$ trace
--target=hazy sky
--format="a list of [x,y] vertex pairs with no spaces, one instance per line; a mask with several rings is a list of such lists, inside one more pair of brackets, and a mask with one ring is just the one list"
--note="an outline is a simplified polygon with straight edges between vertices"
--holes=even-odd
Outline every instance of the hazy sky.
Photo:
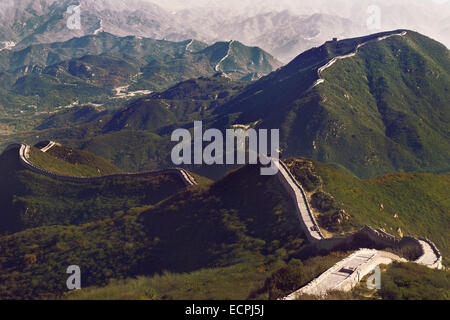
[[413,3],[417,5],[426,6],[444,6],[445,10],[450,10],[450,0],[371,0],[369,1],[363,0],[279,0],[144,0],[156,3],[161,6],[172,10],[196,7],[209,7],[228,8],[234,10],[244,10],[249,7],[271,10],[278,10],[289,9],[301,13],[324,11],[328,11],[332,8],[339,11],[339,6],[345,10],[349,7],[363,3],[372,4],[381,4],[387,6],[395,4],[399,4],[407,6]]

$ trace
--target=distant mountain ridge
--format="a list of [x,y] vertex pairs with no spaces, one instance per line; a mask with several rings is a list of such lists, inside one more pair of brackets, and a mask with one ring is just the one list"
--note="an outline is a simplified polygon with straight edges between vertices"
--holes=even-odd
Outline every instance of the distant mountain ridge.
[[[251,126],[257,129],[280,129],[280,144],[284,157],[306,157],[329,164],[363,178],[402,171],[449,172],[450,147],[449,142],[450,61],[448,49],[440,43],[412,31],[396,30],[362,37],[327,42],[321,46],[304,52],[287,65],[250,84],[233,80],[225,74],[218,74],[214,77],[193,79],[180,83],[166,91],[154,93],[131,102],[113,114],[98,115],[89,113],[94,121],[80,121],[72,125],[55,126],[55,117],[47,130],[38,134],[31,132],[27,135],[32,142],[37,135],[83,148],[109,159],[124,170],[142,170],[155,169],[170,164],[170,132],[179,127],[191,129],[195,120],[203,120],[204,126],[224,130],[237,125]],[[220,43],[216,47],[206,49],[208,58],[213,57],[216,50],[220,51],[209,68],[217,67],[218,59],[227,53],[231,43]],[[202,175],[216,179],[221,177],[229,168],[208,168],[212,172],[204,172],[202,168],[188,167],[192,171],[201,170]],[[71,114],[61,114],[61,119],[71,119]],[[227,59],[219,65],[227,68]]]
[[[397,0],[381,1],[375,4],[368,0],[355,2],[349,1],[315,1],[314,3],[258,2],[246,0],[225,7],[218,3],[211,3],[186,2],[177,9],[170,8],[172,1],[164,3],[156,1],[130,0],[38,0],[20,0],[0,3],[0,18],[4,25],[0,27],[0,50],[9,50],[22,49],[31,44],[66,41],[74,37],[97,34],[103,31],[120,36],[132,35],[158,39],[181,41],[194,38],[210,44],[233,39],[262,48],[286,63],[290,61],[300,52],[316,46],[333,37],[349,38],[379,31],[406,28],[419,31],[449,45],[450,41],[448,33],[449,25],[448,4],[442,3]],[[80,14],[81,29],[69,29],[66,24],[72,13],[66,11],[72,5],[80,5]],[[382,20],[379,26],[369,26],[366,20],[374,14],[369,9],[375,5],[382,13]]]
[[205,76],[211,76],[220,71],[235,79],[244,79],[255,80],[280,67],[281,63],[264,51],[256,47],[248,47],[238,42],[219,42],[211,46],[195,40],[188,40],[180,42],[173,42],[132,36],[120,37],[103,32],[62,42],[32,45],[24,49],[12,51],[6,50],[0,52],[0,79],[6,79],[0,82],[0,90],[4,90],[6,95],[0,99],[0,106],[11,109],[18,106],[24,106],[23,100],[28,100],[29,105],[33,104],[45,109],[68,105],[76,101],[83,103],[94,101],[105,101],[126,92],[141,91],[161,91],[183,80]]
[[[227,53],[229,43],[219,42],[209,46],[205,43],[194,40],[187,40],[179,42],[174,42],[133,36],[121,37],[104,32],[94,35],[90,35],[71,39],[64,42],[54,42],[50,44],[42,44],[32,45],[20,50],[11,51],[5,50],[0,52],[0,72],[8,71],[13,72],[22,71],[21,68],[28,67],[28,72],[35,68],[41,68],[75,58],[80,58],[86,55],[106,55],[126,59],[134,59],[143,64],[157,60],[166,61],[171,58],[193,55],[197,53],[203,53],[210,58],[210,63],[215,67]],[[237,41],[231,48],[233,54],[240,54],[243,61],[237,62],[242,65],[246,65],[250,72],[259,72],[267,74],[281,65],[275,58],[257,47],[249,48]],[[219,70],[228,73],[241,70],[234,70],[226,67]],[[253,55],[241,56],[245,50]],[[261,65],[264,70],[258,70],[258,61]],[[249,64],[254,64],[253,69]]]
[[[118,135],[126,129],[149,130],[164,137],[176,126],[192,126],[193,119],[202,119],[206,126],[224,130],[238,124],[251,125],[258,129],[280,128],[280,141],[284,156],[305,156],[349,170],[362,178],[401,171],[416,171],[449,172],[448,163],[450,156],[449,132],[450,112],[448,102],[450,98],[450,65],[448,49],[433,40],[411,31],[397,30],[364,37],[327,42],[322,46],[308,51],[300,55],[289,64],[257,81],[229,94],[225,99],[209,100],[217,102],[204,110],[188,107],[180,108],[183,100],[169,101],[165,93],[138,101],[119,113],[104,128]],[[182,117],[174,116],[174,110],[186,110]],[[184,89],[194,90],[199,84],[192,83]],[[164,119],[163,126],[151,121],[159,118]],[[349,57],[332,63],[336,57]],[[185,98],[189,97],[189,91],[185,91]],[[330,68],[320,68],[328,64]],[[319,77],[318,69],[323,69]],[[94,139],[102,140],[100,135]],[[201,105],[208,103],[200,100]]]

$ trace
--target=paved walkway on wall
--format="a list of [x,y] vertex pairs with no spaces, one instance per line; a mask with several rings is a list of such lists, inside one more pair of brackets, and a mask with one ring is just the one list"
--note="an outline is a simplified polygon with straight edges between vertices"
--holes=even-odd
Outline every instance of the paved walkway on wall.
[[[423,265],[428,266],[431,268],[435,268],[437,258],[436,253],[436,249],[432,249],[432,244],[428,241],[423,240],[419,239],[420,244],[422,247],[423,252],[424,252],[422,256],[417,260],[415,262]],[[441,265],[436,268],[441,269]]]
[[345,55],[339,56],[337,56],[332,59],[323,66],[318,69],[318,78],[311,88],[313,88],[325,82],[325,81],[322,77],[322,73],[333,65],[339,60],[341,60],[353,57],[357,54],[359,49],[363,46],[371,42],[380,41],[387,39],[394,36],[404,36],[408,33],[405,30],[404,32],[398,33],[393,34],[379,37],[375,39],[364,42],[365,43],[358,44],[354,52]]
[[285,184],[284,184],[294,201],[297,213],[302,222],[305,226],[307,237],[312,241],[316,240],[320,240],[325,239],[321,232],[318,224],[315,219],[313,215],[306,197],[306,194],[301,186],[297,181],[285,164],[281,161],[279,161],[279,171],[278,175]]
[[408,261],[395,255],[387,252],[369,249],[360,249],[348,257],[340,261],[306,286],[284,298],[284,300],[295,300],[298,295],[303,294],[322,296],[333,290],[348,291],[361,281],[361,279],[372,271],[377,266],[381,264],[391,264],[393,261],[406,262]]
[[[40,174],[56,179],[77,182],[95,181],[107,178],[134,177],[145,177],[157,175],[162,174],[174,174],[178,175],[182,179],[186,186],[192,186],[197,184],[194,178],[185,169],[179,168],[172,168],[154,171],[133,173],[115,174],[102,176],[88,177],[84,177],[70,176],[62,175],[47,171],[34,165],[29,158],[30,146],[25,144],[15,144],[7,147],[5,151],[10,149],[12,147],[19,148],[19,158],[23,166],[32,171],[36,173]],[[41,149],[46,149],[46,152],[57,143],[51,141],[47,146]]]
[[52,141],[50,141],[47,146],[44,147],[40,149],[41,151],[45,153],[46,152],[47,152],[56,145],[56,142]]
[[[327,291],[334,290],[342,290],[346,291],[350,290],[367,274],[380,264],[389,264],[393,261],[399,261],[406,262],[406,260],[396,255],[382,251],[366,249],[361,249],[353,254],[349,257],[339,262],[306,286],[286,297],[287,300],[294,299],[296,294],[303,293],[315,295],[324,295]],[[312,213],[305,193],[302,187],[292,174],[286,165],[280,160],[278,165],[279,169],[278,176],[286,190],[291,196],[295,204],[298,215],[307,237],[310,242],[318,244],[324,241],[328,241],[323,236],[317,223]],[[433,268],[439,269],[443,266],[441,265],[442,257],[436,247],[431,241],[424,239],[414,239],[421,248],[422,254],[415,262]]]

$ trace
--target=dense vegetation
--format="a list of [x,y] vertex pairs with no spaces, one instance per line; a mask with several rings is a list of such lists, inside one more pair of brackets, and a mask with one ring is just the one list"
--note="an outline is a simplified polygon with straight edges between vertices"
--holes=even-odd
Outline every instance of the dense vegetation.
[[[211,74],[228,49],[228,43],[218,43],[210,47],[194,41],[195,52],[187,52],[186,44],[144,39],[142,44],[149,50],[143,56],[134,37],[118,38],[104,33],[82,39],[99,50],[107,50],[109,55],[99,55],[75,40],[51,46],[55,60],[52,65],[17,79],[7,73],[0,75],[0,113],[6,115],[0,123],[0,130],[12,131],[23,113],[11,115],[2,101],[46,106],[70,103],[83,91],[82,103],[98,99],[104,106],[71,106],[50,116],[36,130],[0,139],[2,145],[11,139],[32,143],[47,137],[86,151],[58,145],[46,153],[32,147],[29,158],[36,166],[64,175],[89,176],[170,167],[170,132],[179,127],[191,129],[194,120],[203,120],[204,126],[225,129],[237,124],[260,128],[280,128],[283,156],[307,156],[324,162],[294,158],[287,160],[288,166],[305,188],[322,230],[330,236],[354,232],[365,224],[383,229],[397,236],[410,235],[429,238],[437,244],[447,264],[450,251],[448,234],[450,205],[447,193],[450,188],[448,139],[450,68],[448,49],[429,39],[413,32],[404,37],[394,37],[362,47],[356,56],[339,62],[324,72],[325,82],[314,88],[310,88],[317,78],[317,68],[335,56],[352,52],[359,43],[375,39],[378,35],[327,43],[302,54],[285,67],[251,84],[231,80],[225,73],[184,81],[163,92],[158,92],[122,103],[110,98],[113,87],[122,84],[130,85],[129,90],[164,88],[185,78]],[[276,177],[260,176],[258,166],[246,166],[223,176],[227,166],[189,166],[194,171],[219,181],[215,182],[194,174],[199,185],[186,189],[181,180],[171,175],[144,177],[111,177],[89,182],[70,182],[52,179],[29,171],[19,164],[17,149],[0,154],[0,298],[58,298],[66,292],[67,266],[74,264],[81,266],[84,290],[69,294],[66,298],[220,299],[279,298],[302,286],[348,253],[344,252],[320,252],[306,243],[292,204]],[[385,286],[379,293],[368,293],[360,288],[349,294],[340,293],[333,297],[399,299],[448,298],[448,275],[411,265],[392,265],[383,274]],[[229,71],[235,79],[259,77],[251,64],[239,62],[265,61],[261,70],[269,72],[274,63],[259,50],[234,43],[230,57],[218,67]],[[32,118],[31,105],[24,114],[24,127],[37,126],[40,121]],[[33,46],[27,59],[40,59]],[[415,252],[395,252],[409,257]],[[417,170],[435,173],[412,173]]]
[[[139,195],[140,185],[135,182],[125,181],[116,189],[117,182],[82,188],[83,200],[78,208],[75,198],[82,195],[73,192],[80,187],[66,182],[56,182],[29,172],[19,173],[34,183],[28,185],[30,195],[18,197],[16,203],[26,203],[28,208],[38,208],[37,212],[28,210],[22,218],[27,227],[37,227],[0,238],[0,248],[3,253],[0,262],[1,294],[3,298],[34,298],[41,297],[56,298],[65,292],[66,267],[75,263],[83,269],[83,287],[88,289],[66,296],[70,299],[90,298],[169,299],[190,298],[229,299],[273,299],[281,297],[301,287],[343,257],[345,253],[319,252],[306,244],[293,207],[276,177],[259,175],[259,166],[246,166],[228,174],[225,178],[211,185],[204,179],[201,185],[189,188],[169,197],[174,190],[167,186],[167,177],[160,177],[156,180],[142,182],[143,194]],[[330,175],[343,186],[351,181],[362,184],[357,187],[370,195],[371,189],[365,190],[363,181],[326,166],[302,159],[289,161],[294,173],[310,193],[319,187],[328,192]],[[351,221],[356,227],[368,218],[351,207],[345,207],[346,202],[332,192],[337,204],[350,213]],[[150,186],[158,191],[156,197],[161,200],[142,198]],[[402,229],[420,231],[404,215]],[[384,213],[375,205],[376,210],[370,211],[378,222],[389,221],[381,218]],[[68,148],[54,149],[62,157],[66,157]],[[96,201],[85,201],[86,194],[96,194]],[[143,203],[157,205],[132,210]],[[57,197],[50,198],[53,187],[59,191]],[[445,255],[448,250],[439,242],[440,247]],[[43,181],[54,186],[46,190]],[[424,234],[435,240],[436,233]],[[430,230],[442,227],[429,224]],[[412,188],[412,184],[407,184],[404,188]],[[437,198],[429,203],[441,201]],[[64,204],[70,204],[72,211]]]
[[[51,121],[43,124],[43,131],[38,131],[41,138],[49,138],[91,151],[106,158],[124,170],[131,171],[169,166],[168,155],[172,145],[169,134],[177,127],[192,128],[194,120],[203,120],[204,126],[225,130],[236,124],[268,129],[279,128],[282,148],[284,156],[303,156],[346,169],[359,177],[368,178],[384,174],[415,171],[439,173],[449,171],[450,146],[448,140],[450,69],[448,49],[436,42],[409,30],[406,36],[394,36],[382,41],[374,41],[379,36],[391,33],[386,33],[328,43],[303,53],[286,66],[250,84],[229,80],[225,75],[185,81],[163,92],[159,92],[129,102],[113,114],[86,113],[88,118],[92,116],[92,122],[80,121],[70,128],[55,128]],[[360,48],[356,56],[339,61],[323,72],[324,83],[312,88],[313,83],[317,80],[317,69],[335,56],[353,52],[357,44],[372,41]],[[234,54],[223,65],[233,64],[234,59],[244,53],[251,56],[255,54],[238,44],[233,44]],[[212,60],[227,44],[223,43],[200,51]],[[224,175],[226,171],[216,167],[216,171],[207,174],[215,179]],[[112,148],[109,142],[114,139],[120,141],[120,148]],[[33,132],[23,137],[31,142],[37,134]],[[123,143],[135,134],[142,138]],[[69,115],[63,115],[62,119],[74,119]],[[193,172],[200,168],[189,167]]]
[[2,254],[0,260],[0,298],[5,299],[26,299],[52,297],[61,293],[66,289],[66,270],[69,265],[79,265],[83,273],[83,285],[103,285],[107,283],[107,279],[134,275],[145,268],[145,261],[151,249],[152,243],[145,235],[142,229],[142,224],[136,223],[137,215],[130,213],[126,215],[118,213],[116,217],[110,219],[78,226],[49,226],[28,230],[2,237],[0,246]]
[[387,267],[387,271],[382,273],[381,281],[383,286],[380,291],[375,294],[375,297],[390,300],[450,300],[450,273],[446,271],[433,270],[423,266],[411,263],[405,264],[395,263]]
[[403,235],[412,235],[418,237],[427,237],[436,243],[447,260],[450,253],[450,239],[447,231],[450,225],[450,204],[447,191],[450,187],[450,176],[446,174],[404,173],[393,175],[388,175],[366,180],[362,180],[356,177],[317,162],[303,159],[292,159],[288,161],[293,173],[311,195],[313,205],[319,213],[319,224],[326,230],[332,233],[346,233],[353,232],[364,225],[382,228],[388,232],[399,237]]
[[[115,211],[146,205],[155,204],[185,187],[184,183],[180,177],[172,175],[164,175],[141,177],[110,177],[94,181],[78,182],[71,182],[52,179],[25,169],[19,164],[18,151],[14,149],[0,155],[0,201],[2,209],[0,223],[0,233],[6,233],[14,232],[28,228],[49,225],[76,225],[111,217]],[[34,149],[34,153],[43,161],[40,165],[49,170],[57,169],[64,174],[74,174],[79,173],[79,167],[85,167],[98,176],[98,171],[107,172],[115,167],[105,161],[85,152],[73,151],[69,160],[75,161],[86,164],[77,166]],[[69,151],[73,149],[58,146],[53,153],[67,156],[69,154],[60,151]]]
[[[123,211],[109,219],[78,226],[59,226],[30,229],[1,238],[1,249],[4,253],[0,267],[3,286],[2,297],[26,296],[31,297],[53,294],[60,294],[65,291],[64,270],[68,264],[78,264],[86,274],[84,286],[105,285],[109,279],[161,273],[165,271],[178,273],[191,272],[207,268],[224,268],[239,264],[251,274],[260,268],[262,275],[273,271],[293,256],[301,254],[306,257],[313,253],[305,247],[301,230],[293,209],[281,189],[276,177],[261,177],[257,166],[249,166],[230,174],[227,178],[210,186],[204,185],[187,189],[149,209]],[[249,292],[260,285],[249,280],[249,287],[241,292]],[[130,253],[134,258],[127,258]],[[256,277],[262,282],[263,277]]]
[[[26,109],[30,105],[39,106],[40,110],[51,110],[59,106],[66,106],[76,101],[83,103],[93,102],[104,103],[114,98],[113,88],[124,87],[131,92],[142,90],[163,90],[181,81],[202,76],[211,76],[217,72],[216,66],[228,51],[228,43],[220,42],[211,46],[195,41],[186,49],[190,41],[174,42],[133,37],[119,37],[103,32],[97,35],[91,35],[73,39],[59,43],[31,45],[26,48],[12,52],[5,50],[0,53],[0,109],[12,110],[16,108]],[[221,65],[220,71],[228,72],[235,79],[265,75],[282,65],[269,54],[258,48],[250,48],[236,41],[232,47],[230,53],[230,62]]]
[[[323,72],[324,83],[312,88],[313,83],[317,78],[317,69],[335,56],[352,52],[357,44],[376,39],[377,35],[326,43],[321,47],[308,50],[279,70],[248,86],[229,101],[217,108],[216,113],[226,113],[229,117],[228,125],[236,123],[247,124],[260,121],[258,128],[279,128],[282,149],[285,156],[301,156],[344,167],[360,177],[367,178],[383,174],[407,171],[447,172],[450,157],[449,132],[450,111],[448,102],[450,98],[450,62],[448,50],[445,46],[409,30],[407,35],[391,37],[382,41],[373,41],[360,48],[357,56],[339,61]],[[220,127],[221,121],[215,121],[212,126]]]
[[446,47],[430,39],[409,31],[405,37],[394,37],[378,42],[371,42],[361,48],[355,57],[342,60],[324,72],[325,84],[318,86],[322,101],[319,105],[324,109],[325,121],[331,123],[330,132],[317,135],[315,142],[318,147],[315,153],[318,160],[342,164],[359,176],[368,177],[384,173],[418,170],[436,172],[448,171],[450,152],[449,136],[450,66],[449,52]]
[[307,259],[304,263],[300,259],[292,258],[287,264],[282,259],[264,267],[257,263],[243,263],[221,268],[204,269],[184,274],[166,272],[150,277],[139,276],[135,279],[113,280],[105,287],[92,287],[77,291],[67,293],[64,298],[72,300],[110,300],[124,299],[179,300],[213,300],[217,299],[229,300],[255,299],[260,300],[281,298],[291,293],[314,278],[344,256],[338,253],[334,253],[328,256]]
[[84,151],[80,151],[69,147],[61,146],[55,146],[45,153],[34,147],[30,148],[29,160],[38,167],[51,172],[63,175],[72,176],[88,177],[108,175],[122,172],[121,170],[104,159]]

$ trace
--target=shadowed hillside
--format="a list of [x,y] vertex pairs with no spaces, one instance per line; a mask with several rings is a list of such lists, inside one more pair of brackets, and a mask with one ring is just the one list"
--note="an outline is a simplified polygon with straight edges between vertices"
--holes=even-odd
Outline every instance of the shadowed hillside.
[[[7,233],[16,232],[24,229],[46,225],[76,225],[109,217],[119,210],[127,210],[133,207],[155,204],[185,187],[185,183],[177,176],[172,174],[121,176],[112,176],[94,180],[68,181],[51,178],[25,168],[20,162],[18,149],[12,149],[0,155],[0,201],[2,209],[0,220],[0,233]],[[117,168],[99,157],[62,146],[49,151],[49,155],[36,148],[31,148],[31,160],[37,166],[45,170],[65,175],[84,176],[99,176],[109,173],[115,173],[120,172]],[[59,157],[53,157],[51,153]]]

